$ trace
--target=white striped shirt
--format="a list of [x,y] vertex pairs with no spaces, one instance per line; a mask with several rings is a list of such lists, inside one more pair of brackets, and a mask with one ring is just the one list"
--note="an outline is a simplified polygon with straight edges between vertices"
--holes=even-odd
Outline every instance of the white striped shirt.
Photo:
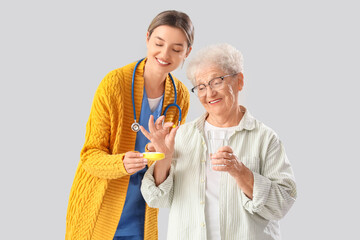
[[[246,111],[242,119],[236,128],[234,134],[229,137],[229,144],[240,161],[253,172],[254,177],[253,200],[249,199],[241,190],[232,176],[225,172],[221,172],[219,201],[220,233],[222,239],[264,240],[273,239],[281,239],[278,221],[285,215],[293,204],[297,195],[295,181],[292,169],[288,160],[281,142],[273,130],[254,118]],[[204,124],[207,114],[205,114],[194,121],[183,125],[178,130],[175,141],[175,152],[168,178],[156,188],[153,176],[154,165],[150,167],[143,178],[141,190],[144,198],[150,207],[170,207],[168,230],[168,239],[207,239],[206,234],[205,207],[206,152],[207,148],[205,143]]]

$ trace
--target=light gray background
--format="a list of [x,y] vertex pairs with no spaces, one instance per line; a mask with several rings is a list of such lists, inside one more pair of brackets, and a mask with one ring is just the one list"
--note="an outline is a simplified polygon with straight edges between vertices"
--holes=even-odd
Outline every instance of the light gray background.
[[[1,186],[0,209],[1,226],[0,239],[64,239],[65,221],[68,197],[84,140],[85,128],[95,90],[102,79],[108,72],[145,56],[146,52],[145,38],[148,25],[154,16],[161,11],[171,9],[184,11],[192,18],[196,31],[193,52],[208,44],[227,42],[242,51],[245,59],[245,86],[241,96],[241,101],[253,115],[275,130],[283,141],[294,170],[298,186],[298,198],[294,206],[281,222],[283,239],[353,239],[357,235],[359,208],[358,179],[359,155],[359,97],[357,93],[359,88],[359,6],[355,1],[182,1],[125,1],[92,1],[1,1],[0,6],[0,23],[1,27],[0,48],[0,94],[1,120],[0,129],[1,166],[0,181]],[[198,116],[204,110],[192,94],[188,122]],[[165,239],[167,223],[167,210],[161,210],[159,219],[160,239]],[[190,84],[185,76],[185,67],[173,73],[190,88]]]

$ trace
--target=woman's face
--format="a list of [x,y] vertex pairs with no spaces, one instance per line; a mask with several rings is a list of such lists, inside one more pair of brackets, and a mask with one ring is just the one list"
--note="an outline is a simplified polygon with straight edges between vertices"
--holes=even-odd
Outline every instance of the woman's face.
[[158,26],[160,27],[155,28],[150,37],[148,32],[147,35],[147,42],[146,40],[148,50],[147,55],[147,64],[150,64],[153,69],[157,69],[158,72],[166,74],[174,70],[181,64],[191,51],[191,48],[188,49],[187,40],[186,36],[181,29],[165,25]]
[[215,78],[224,76],[229,74],[222,71],[219,67],[215,66],[211,66],[207,67],[204,67],[197,72],[196,77],[196,85],[202,84],[206,84],[206,94],[198,98],[206,110],[209,114],[209,116],[213,116],[228,119],[234,112],[238,106],[238,92],[242,89],[243,85],[243,77],[242,73],[233,76],[225,77],[223,81],[221,89],[213,90],[208,85],[209,81]]

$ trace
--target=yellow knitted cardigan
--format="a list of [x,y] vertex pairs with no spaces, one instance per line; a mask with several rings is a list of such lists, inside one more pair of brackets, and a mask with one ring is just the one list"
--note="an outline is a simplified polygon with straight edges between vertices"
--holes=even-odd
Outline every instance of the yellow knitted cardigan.
[[[80,155],[80,160],[70,193],[66,221],[66,229],[65,240],[112,240],[121,216],[126,196],[130,175],[126,172],[122,160],[125,152],[135,150],[136,133],[129,128],[134,121],[131,92],[132,75],[136,62],[110,72],[101,82],[95,94],[89,119],[86,128],[85,143]],[[146,205],[144,232],[144,239],[158,239],[157,218],[159,209],[151,208]],[[146,59],[139,64],[136,71],[134,89],[136,112],[137,119],[139,119],[144,87],[143,71]],[[189,93],[186,87],[178,79],[174,78],[177,90],[177,102],[182,110],[182,119],[181,124],[185,122],[189,106]],[[163,111],[166,106],[174,101],[174,90],[171,80],[168,76],[165,83]],[[178,121],[178,109],[172,106],[167,112],[166,121],[171,121],[175,123]],[[148,162],[150,166],[154,162]]]

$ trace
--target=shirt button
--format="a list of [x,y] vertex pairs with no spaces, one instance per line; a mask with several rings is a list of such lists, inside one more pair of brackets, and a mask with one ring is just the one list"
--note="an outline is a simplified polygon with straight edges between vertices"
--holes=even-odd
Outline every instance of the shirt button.
[[202,159],[201,162],[206,162],[206,160],[204,159]]
[[202,177],[201,182],[202,183],[206,182],[205,181]]
[[202,205],[206,202],[203,201],[201,201],[200,204]]
[[205,223],[204,222],[200,224],[202,225],[200,226],[205,227]]

